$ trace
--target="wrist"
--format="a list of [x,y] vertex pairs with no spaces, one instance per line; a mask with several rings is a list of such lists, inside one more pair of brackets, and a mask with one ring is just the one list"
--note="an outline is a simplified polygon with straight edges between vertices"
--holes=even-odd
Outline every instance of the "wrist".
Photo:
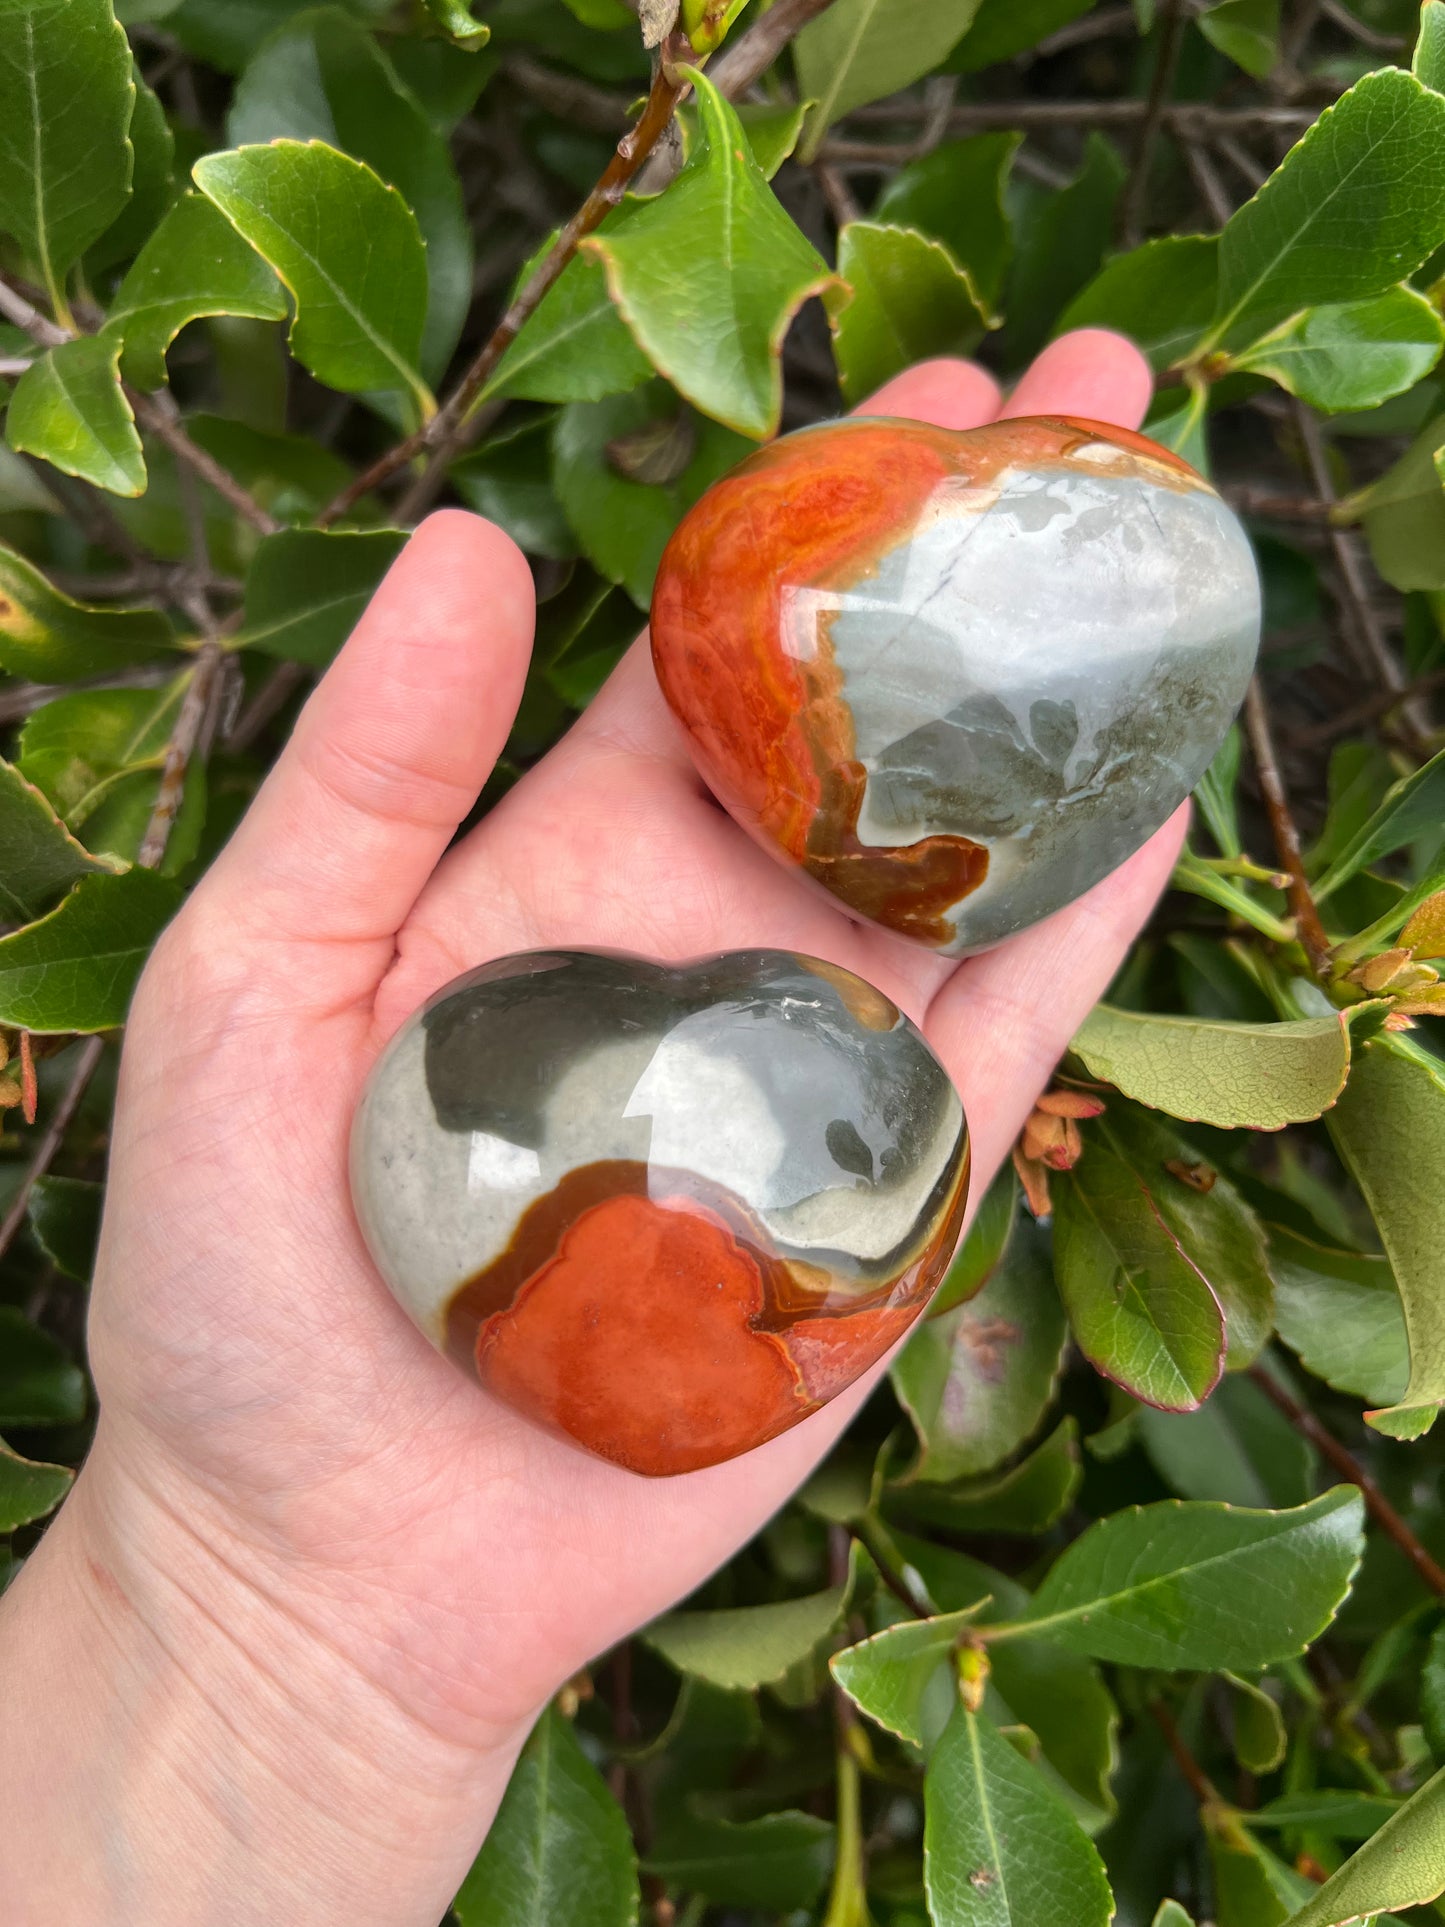
[[187,1497],[126,1474],[103,1437],[64,1509],[0,1607],[0,1822],[0,1919],[25,1927],[175,1927],[201,1919],[232,1927],[291,1917],[314,1927],[435,1927],[493,1816],[529,1722],[468,1723],[465,1738],[444,1735],[326,1638],[317,1605]]

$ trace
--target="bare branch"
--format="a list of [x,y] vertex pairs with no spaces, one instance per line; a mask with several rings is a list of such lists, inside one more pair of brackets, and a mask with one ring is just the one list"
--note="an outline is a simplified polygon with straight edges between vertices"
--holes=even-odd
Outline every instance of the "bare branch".
[[1267,708],[1261,682],[1257,676],[1251,680],[1244,707],[1245,724],[1280,863],[1289,880],[1289,896],[1299,938],[1317,975],[1328,973],[1331,946],[1323,928],[1305,872],[1298,833],[1275,756]]
[[225,656],[218,641],[212,640],[203,645],[167,745],[157,799],[136,859],[138,867],[155,869],[163,859],[183,798],[187,773]]
[[775,4],[742,36],[719,53],[708,68],[709,78],[727,98],[739,98],[765,73],[785,47],[807,24],[826,10],[833,0],[775,0]]
[[264,535],[276,534],[284,526],[268,513],[238,481],[187,434],[173,405],[156,396],[146,395],[127,387],[125,391],[139,423],[217,493],[251,526]]
[[1161,130],[1176,78],[1186,19],[1183,0],[1164,0],[1153,72],[1130,171],[1119,205],[1118,230],[1124,247],[1134,247],[1141,241],[1144,200]]
[[92,1035],[83,1042],[70,1082],[57,1105],[17,1191],[0,1224],[0,1258],[6,1253],[25,1220],[34,1185],[50,1168],[74,1119],[86,1089],[98,1066],[104,1050],[104,1037]]

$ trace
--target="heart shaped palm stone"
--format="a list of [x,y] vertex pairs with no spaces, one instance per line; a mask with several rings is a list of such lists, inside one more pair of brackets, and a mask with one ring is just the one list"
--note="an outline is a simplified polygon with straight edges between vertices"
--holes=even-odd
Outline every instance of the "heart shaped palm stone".
[[1232,511],[1192,468],[1139,434],[1070,418],[1016,419],[961,433],[903,420],[857,418],[803,431],[759,450],[710,490],[682,521],[662,558],[651,615],[656,673],[709,786],[745,828],[832,893],[848,911],[953,956],[991,945],[1070,902],[1135,851],[1191,791],[1219,748],[1245,691],[1258,646],[1261,596],[1249,544]]
[[352,1131],[352,1192],[366,1244],[397,1298],[435,1344],[516,1410],[618,1465],[653,1476],[705,1467],[761,1444],[825,1404],[882,1355],[916,1318],[949,1264],[967,1191],[968,1135],[958,1095],[921,1034],[884,996],[843,969],[792,953],[750,950],[668,967],[612,952],[551,951],[503,958],[457,979],[402,1028],[371,1073]]

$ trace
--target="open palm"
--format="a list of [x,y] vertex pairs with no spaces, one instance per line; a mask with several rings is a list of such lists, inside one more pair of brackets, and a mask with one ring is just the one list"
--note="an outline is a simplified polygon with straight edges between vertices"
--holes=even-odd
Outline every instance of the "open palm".
[[[363,1249],[347,1200],[346,1137],[362,1080],[388,1036],[427,996],[460,971],[509,951],[551,945],[607,945],[670,959],[747,946],[789,947],[845,964],[879,986],[925,1028],[965,1096],[980,1188],[1000,1162],[1071,1032],[1107,983],[1171,868],[1178,823],[1078,904],[988,955],[957,966],[851,922],[750,842],[707,796],[638,645],[567,739],[462,842],[447,848],[507,737],[526,669],[533,617],[529,569],[507,538],[476,518],[448,511],[419,531],[314,697],[248,818],[161,945],[138,994],[127,1045],[91,1338],[103,1419],[90,1479],[112,1521],[176,1520],[245,1594],[236,1625],[276,1625],[335,1656],[363,1722],[368,1693],[449,1750],[517,1740],[542,1702],[580,1664],[685,1594],[758,1528],[819,1459],[862,1399],[862,1387],[746,1459],[674,1480],[644,1482],[536,1430],[463,1378],[425,1343],[387,1293]],[[1148,390],[1144,365],[1118,338],[1088,333],[1054,344],[1016,391],[1008,413],[1070,412],[1137,425]],[[1000,404],[989,378],[963,363],[935,363],[900,378],[871,406],[963,428],[991,418]],[[479,1793],[474,1823],[441,1854],[418,1920],[464,1869],[489,1816]]]

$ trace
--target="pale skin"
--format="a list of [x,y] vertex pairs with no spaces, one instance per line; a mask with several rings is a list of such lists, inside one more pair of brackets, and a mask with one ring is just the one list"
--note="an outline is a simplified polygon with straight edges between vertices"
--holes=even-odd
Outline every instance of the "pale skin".
[[[526,671],[534,618],[530,570],[506,536],[473,516],[446,510],[420,529],[313,698],[246,820],[158,948],[128,1026],[90,1333],[102,1419],[74,1493],[0,1607],[0,1917],[11,1927],[435,1927],[477,1851],[536,1713],[575,1670],[691,1591],[759,1528],[829,1450],[877,1376],[745,1460],[670,1481],[645,1481],[582,1454],[501,1408],[428,1347],[387,1293],[362,1247],[346,1193],[346,1133],[364,1075],[395,1028],[449,978],[491,957],[546,945],[607,945],[671,959],[751,945],[796,948],[858,971],[921,1022],[960,1087],[973,1127],[977,1197],[1004,1157],[1074,1029],[1107,985],[1166,881],[1183,833],[1183,813],[1081,902],[987,955],[955,966],[848,920],[745,837],[708,797],[638,645],[570,735],[461,843],[448,847],[505,742]],[[1074,413],[1135,427],[1149,399],[1148,368],[1119,337],[1085,330],[1047,348],[1005,404],[989,375],[967,362],[930,362],[896,379],[867,409],[968,428],[1002,414]]]

